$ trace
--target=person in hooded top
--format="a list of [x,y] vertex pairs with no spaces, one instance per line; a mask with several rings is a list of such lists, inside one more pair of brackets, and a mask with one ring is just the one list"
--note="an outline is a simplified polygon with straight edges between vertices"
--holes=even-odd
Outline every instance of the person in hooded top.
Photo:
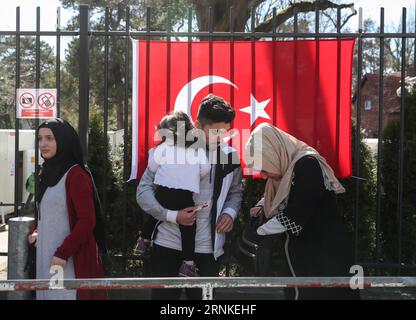
[[[351,277],[350,269],[354,264],[352,235],[347,231],[346,225],[337,208],[336,194],[345,192],[345,190],[324,158],[312,147],[281,130],[267,123],[262,123],[253,130],[245,147],[245,155],[247,167],[259,172],[263,179],[267,179],[263,197],[255,207],[250,210],[251,217],[263,214],[269,220],[257,229],[258,235],[285,234],[285,240],[284,244],[287,266],[283,276],[304,277]],[[291,288],[285,290],[286,298],[291,299],[359,299],[359,291],[348,288]]]
[[[29,243],[36,244],[36,279],[50,279],[59,275],[59,271],[63,270],[63,279],[96,278],[104,278],[104,269],[100,254],[105,253],[105,247],[104,232],[101,217],[98,198],[91,174],[85,164],[79,138],[73,127],[67,122],[58,118],[49,120],[40,125],[37,131],[40,152],[44,162],[38,176],[36,223],[35,229],[29,236]],[[37,290],[36,295],[36,300],[76,300],[107,299],[107,290],[51,290],[41,291]]]

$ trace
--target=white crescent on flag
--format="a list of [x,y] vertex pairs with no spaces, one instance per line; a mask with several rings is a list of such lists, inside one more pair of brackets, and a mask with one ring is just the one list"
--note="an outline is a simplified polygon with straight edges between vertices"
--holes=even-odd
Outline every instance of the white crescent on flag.
[[176,98],[174,106],[174,111],[182,111],[191,116],[191,108],[193,100],[198,93],[205,87],[212,84],[227,84],[232,86],[238,89],[236,85],[229,80],[220,76],[211,75],[207,75],[196,78],[192,80],[182,87]]

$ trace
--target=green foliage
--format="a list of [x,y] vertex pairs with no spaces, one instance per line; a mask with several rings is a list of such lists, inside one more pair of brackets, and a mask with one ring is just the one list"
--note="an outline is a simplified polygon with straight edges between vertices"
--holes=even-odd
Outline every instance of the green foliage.
[[[123,249],[123,245],[127,253],[131,253],[137,237],[138,232],[141,228],[143,214],[137,204],[136,199],[136,191],[137,183],[134,181],[128,182],[131,163],[131,147],[129,142],[125,147],[124,144],[119,144],[112,155],[113,163],[112,163],[117,187],[120,191],[115,198],[109,209],[110,210],[109,229],[111,244],[114,252],[121,252]],[[127,148],[125,157],[126,161],[126,176],[124,176],[124,148]],[[131,137],[131,133],[128,131],[127,141],[130,142]],[[123,224],[125,227],[125,238],[123,243]],[[123,212],[125,212],[125,219],[123,216]]]
[[[382,222],[381,228],[382,230],[383,247],[382,255],[386,262],[396,262],[399,260],[398,251],[399,232],[398,234],[399,222],[398,205],[399,167],[400,125],[399,120],[393,120],[387,126],[383,134],[383,149],[382,169],[383,199]],[[406,264],[416,264],[416,253],[414,249],[416,241],[416,129],[416,93],[413,91],[411,95],[407,96],[405,101],[404,120],[403,186],[402,229],[402,254],[401,261]]]
[[[123,177],[123,166],[124,148],[123,144],[116,146],[115,150],[111,150],[108,138],[104,138],[103,121],[103,117],[97,110],[93,110],[90,120],[89,145],[89,153],[88,162],[95,180],[96,185],[100,195],[101,202],[103,202],[104,196],[104,181],[105,183],[106,201],[105,212],[106,236],[110,259],[108,261],[107,272],[107,276],[116,276],[125,275],[127,269],[130,275],[138,275],[142,270],[142,262],[138,261],[127,261],[126,269],[123,265],[124,259],[117,257],[125,250],[125,254],[131,254],[138,232],[141,227],[142,216],[135,199],[136,184],[123,182],[129,177]],[[127,167],[129,172],[131,155],[130,146],[127,145]],[[124,219],[123,215],[124,209],[126,214],[125,219],[125,238],[123,243],[123,227]],[[126,192],[124,197],[123,187],[126,187]],[[106,144],[108,152],[104,152]],[[105,163],[106,170],[104,173],[104,164]],[[102,178],[106,175],[106,181]]]
[[[16,41],[15,37],[8,37],[0,36],[0,86],[1,90],[0,101],[0,128],[5,129],[9,129],[14,128],[15,112],[15,98],[16,94],[15,89],[16,81],[15,77],[16,71]],[[34,37],[20,37],[20,88],[35,88],[36,84],[36,42]],[[45,41],[40,41],[40,87],[47,88],[55,88],[55,65],[54,67],[55,57],[51,47]],[[22,128],[34,128],[34,120],[21,120]]]
[[[371,261],[375,253],[375,241],[376,237],[375,232],[376,202],[376,163],[369,147],[363,141],[365,134],[361,130],[359,145],[359,177],[366,180],[357,180],[354,178],[340,180],[347,192],[338,196],[338,202],[339,208],[347,223],[348,227],[351,232],[355,232],[354,228],[356,220],[356,216],[354,211],[356,198],[357,186],[358,184],[358,204],[359,208],[357,221],[358,223],[358,244],[357,261]],[[352,133],[353,167],[355,164],[355,152],[354,154],[356,140],[355,139],[356,126],[354,122],[352,129]]]
[[[127,82],[126,74],[131,74],[131,55],[127,58],[127,50],[130,50],[131,44],[129,39],[125,37],[109,37],[108,68],[108,88],[109,128],[115,130],[124,128],[124,99]],[[62,6],[78,10],[79,3],[90,5],[91,14],[90,30],[104,30],[105,20],[104,7],[109,6],[109,30],[113,31],[120,30],[125,30],[127,8],[130,7],[130,29],[144,29],[146,20],[146,2],[135,0],[124,1],[100,0],[79,1],[75,0],[61,0]],[[90,105],[102,110],[104,105],[104,93],[105,37],[99,36],[92,36],[89,43],[90,65]],[[170,7],[170,17],[172,25],[181,24],[186,17],[186,1],[167,1],[157,0],[151,2],[151,22],[152,30],[167,30],[167,8]],[[69,77],[75,80],[79,78],[79,64],[78,60],[79,44],[79,38],[74,38],[69,44],[65,66]],[[77,30],[79,26],[79,16],[75,15],[67,28]],[[77,110],[77,100],[70,100],[67,107],[75,111]],[[129,93],[131,88],[131,83],[129,83]],[[130,69],[126,71],[128,65]],[[70,85],[71,81],[66,83]]]
[[[90,116],[90,126],[88,146],[88,163],[91,169],[100,197],[102,202],[104,198],[104,191],[105,189],[107,203],[113,203],[120,191],[119,187],[116,183],[116,179],[113,166],[110,155],[110,148],[108,136],[104,137],[103,119],[102,115],[95,112]],[[107,147],[107,153],[104,151]]]

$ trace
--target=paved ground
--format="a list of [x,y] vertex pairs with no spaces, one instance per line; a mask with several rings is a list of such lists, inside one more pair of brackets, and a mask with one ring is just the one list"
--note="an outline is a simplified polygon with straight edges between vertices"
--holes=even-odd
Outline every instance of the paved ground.
[[[7,252],[8,248],[8,231],[6,230],[7,231],[0,232],[0,252]],[[0,279],[7,279],[7,257],[3,256],[0,256]]]
[[[3,256],[0,256],[0,280],[6,280],[7,278],[7,257]],[[8,231],[4,231],[0,232],[0,252],[7,252],[8,246]],[[0,300],[2,300],[6,299],[8,293],[4,292],[0,292]]]

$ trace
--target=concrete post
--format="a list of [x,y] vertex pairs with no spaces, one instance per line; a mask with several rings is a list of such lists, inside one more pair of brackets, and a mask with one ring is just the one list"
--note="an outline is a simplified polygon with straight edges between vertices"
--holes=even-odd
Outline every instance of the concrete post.
[[[19,279],[28,279],[28,271],[24,271],[27,262],[29,245],[28,244],[28,236],[32,228],[35,219],[28,217],[18,217],[9,219],[8,257],[8,280]],[[26,300],[31,297],[31,293],[26,291],[16,291],[8,293],[8,300]]]

